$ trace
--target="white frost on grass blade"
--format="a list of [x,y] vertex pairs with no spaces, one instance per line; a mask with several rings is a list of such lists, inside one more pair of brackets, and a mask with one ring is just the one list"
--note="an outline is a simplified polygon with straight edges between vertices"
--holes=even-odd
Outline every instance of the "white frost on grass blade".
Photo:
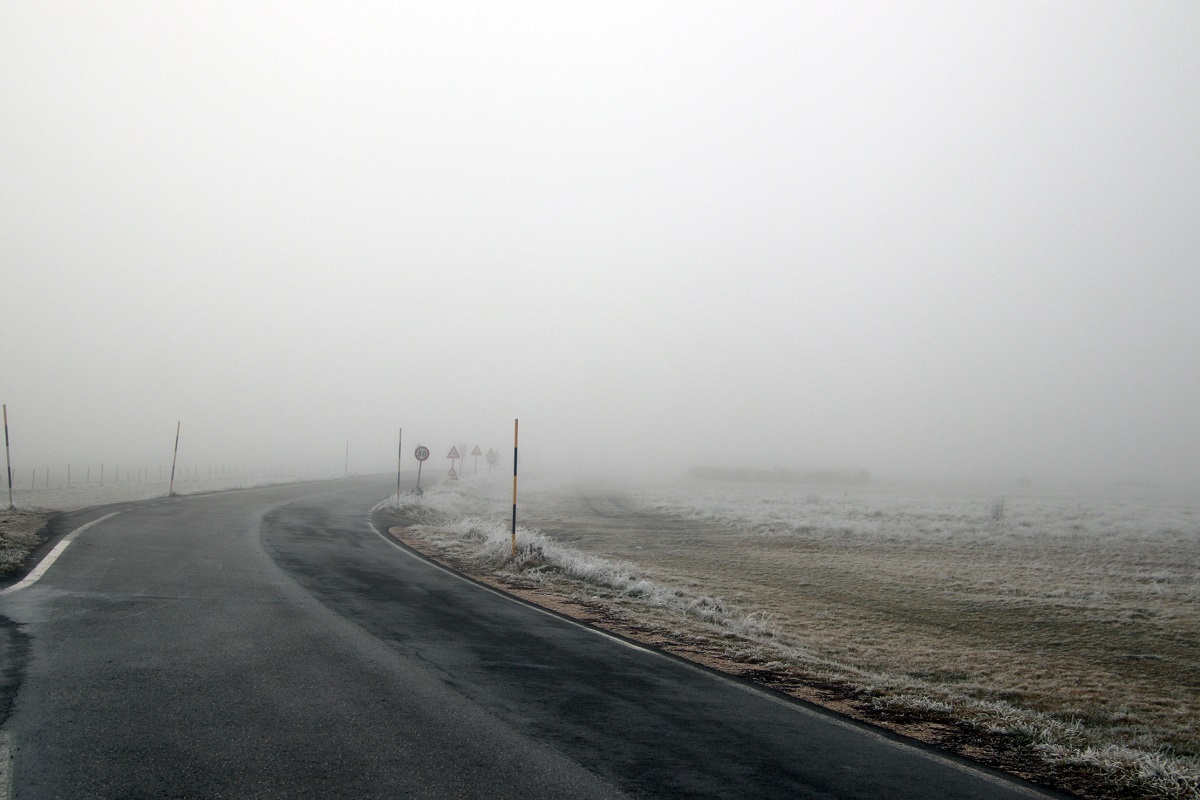
[[1099,747],[1088,747],[1075,751],[1049,744],[1039,746],[1049,759],[1072,765],[1083,765],[1095,768],[1108,775],[1114,783],[1137,788],[1145,792],[1144,797],[1182,798],[1200,798],[1200,776],[1180,769],[1177,760],[1158,753],[1148,753],[1115,745]]

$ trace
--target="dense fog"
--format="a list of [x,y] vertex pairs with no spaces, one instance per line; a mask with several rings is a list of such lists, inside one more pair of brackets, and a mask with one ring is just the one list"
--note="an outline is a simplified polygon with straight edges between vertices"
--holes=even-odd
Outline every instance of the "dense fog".
[[514,418],[521,418],[521,465],[541,475],[679,476],[692,466],[867,471],[873,476],[1200,485],[1200,6],[1194,2],[716,3],[30,3],[0,0],[0,400],[7,405],[14,472],[105,464],[128,470],[169,464],[178,420],[182,462],[343,471],[366,472],[395,468],[400,427],[408,468],[413,446],[428,444],[439,472],[451,445],[497,449],[510,466]]

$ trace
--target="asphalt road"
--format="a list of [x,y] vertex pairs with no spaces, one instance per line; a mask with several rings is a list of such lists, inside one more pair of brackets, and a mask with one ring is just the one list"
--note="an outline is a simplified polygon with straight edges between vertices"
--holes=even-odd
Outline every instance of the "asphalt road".
[[437,568],[395,544],[369,523],[369,509],[395,486],[387,480],[365,479],[146,501],[68,514],[57,525],[62,534],[118,510],[78,536],[35,584],[0,596],[0,750],[9,749],[11,764],[0,755],[0,797],[32,798],[701,798],[1025,798],[1050,795],[859,725],[624,642],[517,602]]

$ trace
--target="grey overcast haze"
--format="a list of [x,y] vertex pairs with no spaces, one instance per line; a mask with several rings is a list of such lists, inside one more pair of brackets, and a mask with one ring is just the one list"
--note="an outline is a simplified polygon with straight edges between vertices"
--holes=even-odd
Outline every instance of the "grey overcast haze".
[[0,0],[0,400],[7,404],[15,471],[109,462],[130,469],[169,464],[177,420],[182,420],[181,462],[341,466],[348,441],[352,472],[395,468],[397,429],[404,427],[406,468],[418,441],[430,445],[438,471],[451,444],[497,448],[510,464],[513,418],[521,418],[521,465],[540,475],[675,476],[695,465],[800,469],[868,469],[874,477],[1152,483],[1200,487],[1200,2],[648,2],[560,3],[20,2]]

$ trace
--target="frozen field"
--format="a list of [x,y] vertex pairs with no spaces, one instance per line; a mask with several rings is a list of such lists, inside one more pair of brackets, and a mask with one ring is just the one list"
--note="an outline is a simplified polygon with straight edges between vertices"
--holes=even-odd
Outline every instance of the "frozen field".
[[598,620],[608,618],[704,660],[716,643],[742,672],[793,692],[974,755],[969,731],[991,741],[991,762],[1021,770],[1004,759],[1032,759],[1070,786],[1077,775],[1097,775],[1146,796],[1195,797],[1200,740],[1200,502],[1129,487],[1098,493],[1063,493],[910,486],[817,486],[697,483],[633,490],[579,488],[523,492],[520,510],[522,557],[507,557],[511,485],[464,482],[439,488],[401,510],[427,523],[416,529],[426,548],[479,572],[491,572],[514,586],[564,596]]

